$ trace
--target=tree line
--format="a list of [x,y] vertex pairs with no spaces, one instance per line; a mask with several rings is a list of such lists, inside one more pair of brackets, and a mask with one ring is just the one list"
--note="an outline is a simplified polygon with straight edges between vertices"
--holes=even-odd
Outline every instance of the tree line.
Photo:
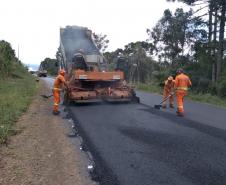
[[[224,54],[226,46],[225,35],[226,7],[226,0],[177,0],[190,6],[190,10],[186,11],[181,8],[177,8],[174,13],[168,9],[164,11],[163,15],[154,27],[146,30],[147,34],[147,40],[129,43],[122,49],[118,49],[112,52],[105,52],[104,55],[113,67],[115,58],[121,55],[127,58],[129,69],[128,74],[130,81],[141,82],[145,83],[150,82],[160,83],[169,75],[174,75],[177,68],[182,67],[190,76],[193,82],[193,91],[200,93],[208,93],[217,94],[221,96],[226,96],[226,62]],[[175,2],[175,0],[166,0],[168,1]]]
[[58,73],[58,66],[57,59],[53,59],[46,57],[48,58],[46,58],[42,61],[41,62],[39,68],[40,69],[41,67],[44,71],[45,69],[49,75],[57,75]]
[[22,66],[21,62],[19,61],[15,54],[15,52],[12,48],[10,43],[6,41],[2,40],[0,42],[0,78],[14,77],[15,75],[15,71],[18,66]]

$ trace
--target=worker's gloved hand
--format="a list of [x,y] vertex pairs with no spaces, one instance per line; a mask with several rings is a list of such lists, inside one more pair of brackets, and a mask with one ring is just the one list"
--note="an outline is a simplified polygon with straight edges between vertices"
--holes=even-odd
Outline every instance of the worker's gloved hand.
[[64,84],[64,89],[69,89],[69,84],[70,83],[66,82]]

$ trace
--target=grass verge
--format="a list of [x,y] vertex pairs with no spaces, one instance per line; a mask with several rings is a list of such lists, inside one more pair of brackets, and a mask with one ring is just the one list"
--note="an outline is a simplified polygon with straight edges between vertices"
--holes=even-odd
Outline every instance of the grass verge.
[[207,93],[208,94],[197,94],[190,92],[189,91],[187,98],[188,96],[188,99],[192,100],[192,101],[205,103],[218,106],[221,107],[222,107],[226,108],[226,99],[221,98],[217,96]]
[[[207,93],[209,94],[200,94],[194,93],[190,91],[187,96],[187,99],[189,99],[193,101],[198,102],[205,103],[217,106],[226,108],[226,99],[224,99],[214,95]],[[155,84],[143,84],[141,83],[136,85],[137,89],[147,92],[156,93],[161,94],[163,89]]]
[[136,83],[136,88],[143,91],[147,92],[156,93],[160,94],[162,90],[160,86],[158,86],[155,84],[149,83],[147,84],[141,83],[137,84]]
[[15,134],[16,131],[14,130],[13,125],[27,108],[32,99],[33,95],[37,92],[38,88],[37,82],[35,81],[35,77],[34,77],[26,72],[22,69],[19,69],[14,73],[12,78],[4,79],[4,80],[0,78],[0,144],[6,142],[9,135]]

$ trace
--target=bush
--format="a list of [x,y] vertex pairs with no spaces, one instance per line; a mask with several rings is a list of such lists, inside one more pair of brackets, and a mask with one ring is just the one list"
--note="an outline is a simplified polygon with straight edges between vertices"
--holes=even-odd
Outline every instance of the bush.
[[217,83],[216,87],[217,95],[221,97],[226,97],[226,79],[222,79],[218,81],[221,81]]
[[197,93],[212,93],[212,89],[211,91],[212,87],[211,88],[212,83],[211,80],[210,80],[206,78],[201,78],[198,76],[192,76],[191,80],[192,82],[192,90]]
[[136,84],[136,87],[140,90],[146,91],[147,92],[162,93],[162,88],[158,85],[154,83],[150,83],[152,82],[148,83],[144,83],[146,84],[142,83]]
[[1,40],[0,43],[0,77],[8,77],[10,76],[12,71],[13,71],[13,65],[16,61],[18,59],[16,59],[14,50],[12,49],[10,43],[9,43],[5,41]]
[[169,75],[169,72],[167,71],[153,71],[152,75],[153,75],[155,82],[156,82],[160,85],[162,85]]
[[14,134],[14,130],[13,125],[14,123],[26,109],[28,106],[33,96],[37,90],[38,86],[35,81],[35,78],[26,72],[26,70],[20,65],[18,65],[14,67],[17,67],[13,74],[13,78],[7,78],[7,80],[3,79],[0,78],[0,85],[1,83],[0,90],[0,144],[6,142],[7,140],[8,135]]

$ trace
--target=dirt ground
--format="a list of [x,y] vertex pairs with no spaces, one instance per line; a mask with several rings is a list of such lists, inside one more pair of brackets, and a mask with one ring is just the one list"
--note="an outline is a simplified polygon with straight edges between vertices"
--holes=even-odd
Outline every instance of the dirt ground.
[[21,130],[20,133],[10,138],[8,146],[0,146],[0,185],[76,185],[90,185],[95,183],[91,181],[85,169],[85,165],[81,152],[71,142],[68,136],[69,130],[65,125],[67,120],[64,119],[59,116],[55,116],[51,114],[52,103],[51,99],[46,100],[39,96],[41,94],[49,94],[50,90],[42,81],[43,87],[33,101],[27,111],[16,124],[17,129]]

